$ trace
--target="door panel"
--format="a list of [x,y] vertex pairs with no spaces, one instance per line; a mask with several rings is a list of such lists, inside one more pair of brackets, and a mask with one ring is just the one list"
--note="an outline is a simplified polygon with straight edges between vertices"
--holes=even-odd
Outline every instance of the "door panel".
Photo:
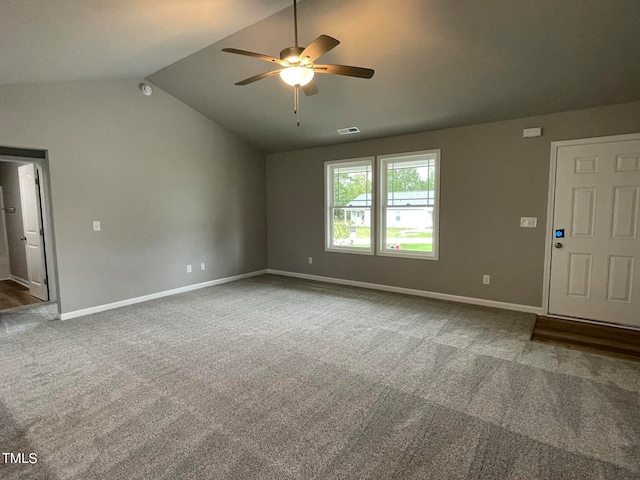
[[640,326],[640,269],[636,267],[640,257],[640,240],[637,235],[640,211],[640,140],[623,141],[558,147],[557,156],[553,231],[564,229],[564,237],[554,239],[551,257],[551,271],[549,301],[549,314],[589,319]]
[[592,255],[586,254],[577,254],[573,253],[569,255],[569,271],[567,281],[567,293],[569,296],[589,298],[591,291],[592,265]]
[[572,212],[572,217],[571,234],[575,237],[591,238],[594,236],[596,193],[596,187],[582,187],[578,188],[574,188],[572,201],[573,205]]
[[638,204],[638,193],[640,187],[635,186],[620,186],[614,188],[614,195],[612,217],[612,239],[635,239],[637,232]]
[[629,302],[631,301],[631,291],[634,268],[634,257],[618,256],[613,255],[609,257],[608,274],[607,282],[608,288],[607,300]]

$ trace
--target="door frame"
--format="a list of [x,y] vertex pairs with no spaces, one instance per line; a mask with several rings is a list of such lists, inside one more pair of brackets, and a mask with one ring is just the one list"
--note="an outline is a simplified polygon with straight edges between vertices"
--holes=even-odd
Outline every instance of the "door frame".
[[[553,241],[552,237],[555,205],[555,195],[557,168],[557,161],[558,149],[561,147],[627,141],[640,140],[640,133],[577,139],[551,142],[549,183],[547,217],[545,245],[545,255],[543,289],[543,296],[542,315],[549,316],[550,278],[551,280],[551,257]],[[576,321],[598,324],[608,324],[605,322],[554,315],[554,318],[561,318]],[[619,328],[624,328],[632,330],[640,330],[640,327],[629,326],[616,324],[612,324]]]
[[[0,153],[0,161],[4,161],[23,164],[28,163],[33,163],[40,176],[40,186],[39,190],[42,215],[42,220],[44,232],[45,252],[44,251],[47,274],[49,295],[49,302],[56,302],[59,315],[61,310],[58,267],[57,260],[57,251],[55,243],[55,236],[51,190],[51,182],[48,156],[48,152],[39,150],[38,153],[43,153],[43,158],[32,156],[4,155]],[[19,149],[29,153],[29,151],[30,150]]]

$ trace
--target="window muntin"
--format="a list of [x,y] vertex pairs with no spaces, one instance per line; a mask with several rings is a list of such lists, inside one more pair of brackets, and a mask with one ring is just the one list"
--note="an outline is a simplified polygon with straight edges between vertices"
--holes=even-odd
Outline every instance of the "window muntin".
[[438,260],[438,200],[439,150],[431,151],[397,155],[387,155],[379,157],[379,175],[380,207],[379,211],[380,225],[378,252],[381,255],[387,255]]
[[367,158],[348,161],[330,162],[325,162],[327,208],[326,213],[326,250],[356,253],[373,254],[373,237],[375,215],[372,215],[373,199],[373,158]]

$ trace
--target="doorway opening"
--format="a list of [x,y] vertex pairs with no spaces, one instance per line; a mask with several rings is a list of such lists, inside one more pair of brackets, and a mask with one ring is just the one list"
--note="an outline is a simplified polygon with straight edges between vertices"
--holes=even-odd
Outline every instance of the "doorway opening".
[[57,272],[53,235],[53,220],[51,206],[48,162],[46,151],[6,147],[0,147],[0,308],[2,324],[9,315],[19,313],[21,318],[30,317],[29,312],[34,312],[33,320],[37,320],[38,312],[46,312],[47,319],[51,319],[52,311],[59,315]]

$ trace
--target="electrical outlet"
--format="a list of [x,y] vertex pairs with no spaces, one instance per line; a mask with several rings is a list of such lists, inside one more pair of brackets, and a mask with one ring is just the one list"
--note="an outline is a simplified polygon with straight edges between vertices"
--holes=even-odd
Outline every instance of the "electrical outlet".
[[187,265],[186,269],[187,273],[192,273],[192,265]]
[[311,264],[313,263],[313,257],[308,257],[308,263]]
[[93,221],[93,231],[100,231],[101,229],[101,225],[100,221]]
[[491,281],[490,275],[483,275],[483,284],[488,285],[490,284],[490,279]]
[[201,263],[200,267],[203,272],[205,269],[205,263]]

